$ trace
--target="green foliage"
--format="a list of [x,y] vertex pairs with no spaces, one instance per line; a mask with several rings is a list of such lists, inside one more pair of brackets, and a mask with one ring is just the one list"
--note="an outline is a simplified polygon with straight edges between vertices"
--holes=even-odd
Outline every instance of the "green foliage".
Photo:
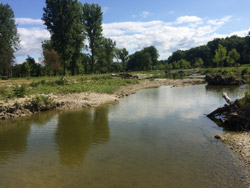
[[38,95],[34,97],[30,100],[30,102],[37,110],[41,110],[39,109],[44,106],[48,108],[49,107],[52,105],[53,101],[53,99],[48,96],[40,95]]
[[80,57],[80,55],[83,45],[83,40],[85,39],[85,35],[83,35],[84,28],[82,24],[81,25],[82,19],[82,4],[75,0],[46,0],[46,8],[45,6],[42,19],[47,27],[47,28],[51,34],[51,44],[53,48],[59,55],[62,61],[63,66],[64,76],[66,73],[66,69],[70,66],[73,74],[74,74],[74,70],[77,62]]
[[227,51],[226,47],[225,47],[220,44],[218,45],[218,49],[215,50],[215,55],[213,59],[213,63],[214,61],[217,65],[217,66],[221,63],[223,66],[223,62],[226,58]]
[[195,62],[194,66],[195,68],[202,67],[204,64],[203,60],[201,59],[203,58],[198,58]]
[[110,39],[108,38],[102,37],[100,41],[100,44],[97,50],[97,62],[96,69],[99,70],[100,73],[104,73],[111,72],[113,60],[114,59],[114,55],[115,47],[116,43]]
[[0,3],[0,75],[10,75],[11,71],[11,67],[14,57],[14,52],[18,49],[19,45],[19,39],[17,31],[17,27],[15,21],[14,14],[11,8],[8,4],[4,4]]
[[152,69],[154,64],[156,65],[158,60],[157,61],[158,55],[158,53],[156,48],[152,46],[148,47],[147,47],[140,51],[138,51],[133,54],[129,57],[128,65],[128,69],[131,70],[150,70]]
[[102,35],[102,14],[101,7],[97,4],[91,4],[85,3],[82,9],[83,15],[83,24],[85,28],[86,34],[89,41],[89,47],[91,51],[91,73],[95,72],[94,71],[94,66],[96,59],[97,52],[99,47]]
[[248,111],[246,112],[250,112],[250,92],[245,93],[245,95],[241,100],[240,98],[240,102],[241,108],[245,108],[244,109]]
[[47,82],[47,85],[54,86],[60,85],[58,86],[63,85],[67,85],[68,84],[68,80],[64,79],[58,79],[58,80]]
[[120,49],[116,48],[114,52],[114,55],[117,60],[117,64],[120,60],[122,64],[122,71],[125,71],[127,67],[128,58],[128,54],[129,54],[127,50],[125,49],[127,48]]
[[184,69],[188,69],[191,68],[190,62],[186,61],[188,60],[182,59],[178,61],[178,63],[180,67],[180,68]]
[[11,97],[19,97],[17,98],[23,97],[28,93],[28,89],[26,85],[22,85],[19,87],[20,86],[15,86],[15,88],[13,89]]
[[30,86],[33,87],[38,87],[40,85],[46,85],[47,81],[46,83],[46,80],[40,80],[42,81],[34,82],[30,83]]
[[246,75],[250,75],[250,68],[244,68],[241,73],[242,76]]
[[234,65],[240,58],[240,54],[238,53],[236,49],[231,49],[233,50],[229,51],[227,58],[227,63],[231,64],[229,65]]

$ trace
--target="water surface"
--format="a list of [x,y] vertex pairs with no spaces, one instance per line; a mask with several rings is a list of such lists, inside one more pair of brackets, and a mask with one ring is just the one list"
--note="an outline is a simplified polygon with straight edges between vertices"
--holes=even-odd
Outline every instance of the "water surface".
[[97,108],[71,112],[58,113],[54,111],[38,114],[29,118],[8,122],[0,122],[0,187],[120,187],[162,187],[167,188],[204,187],[228,187],[241,188],[248,187],[249,173],[246,167],[230,149],[222,143],[215,140],[213,135],[220,134],[228,134],[207,118],[204,114],[208,113],[225,103],[221,95],[225,90],[232,99],[242,97],[247,86],[222,88],[203,85],[192,86],[171,88],[172,87],[164,87],[142,90],[135,94],[122,99],[116,103],[103,105]]

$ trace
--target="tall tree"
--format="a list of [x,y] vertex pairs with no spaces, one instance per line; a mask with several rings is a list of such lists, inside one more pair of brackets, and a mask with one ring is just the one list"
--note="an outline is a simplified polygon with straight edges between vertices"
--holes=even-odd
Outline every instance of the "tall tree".
[[125,49],[127,48],[118,49],[117,47],[115,50],[115,57],[117,60],[118,63],[120,59],[121,63],[122,63],[122,71],[125,71],[127,67],[128,58],[128,54],[129,54],[127,50]]
[[220,44],[218,45],[218,49],[215,50],[215,55],[213,59],[213,63],[214,61],[217,65],[221,63],[221,66],[223,66],[223,63],[226,58],[227,51],[226,47],[225,47]]
[[102,37],[99,48],[98,47],[97,56],[97,63],[99,68],[103,73],[107,72],[111,72],[111,69],[114,57],[114,54],[116,43],[109,38]]
[[236,49],[231,49],[233,50],[229,51],[227,58],[227,63],[229,63],[229,65],[233,65],[240,59],[240,55],[237,51]]
[[101,7],[97,4],[91,4],[85,3],[83,7],[83,23],[85,27],[87,37],[89,42],[89,46],[91,53],[91,71],[93,74],[94,70],[94,66],[96,59],[97,51],[99,47],[101,38],[102,36],[102,14]]
[[5,75],[10,72],[11,67],[14,57],[14,52],[18,49],[19,45],[19,38],[17,32],[17,28],[15,23],[14,14],[11,8],[8,4],[3,5],[5,4],[0,3],[0,74]]
[[158,58],[159,56],[158,51],[154,46],[150,46],[145,48],[142,50],[146,53],[147,52],[150,54],[152,62],[152,65],[157,65],[158,63]]
[[46,0],[46,7],[43,9],[44,11],[42,19],[47,28],[51,34],[51,42],[52,46],[56,51],[59,55],[62,61],[64,73],[65,74],[68,67],[72,62],[72,58],[74,57],[73,61],[75,62],[80,57],[79,53],[81,52],[83,41],[85,37],[83,33],[83,25],[81,24],[82,16],[81,10],[82,4],[76,0]]

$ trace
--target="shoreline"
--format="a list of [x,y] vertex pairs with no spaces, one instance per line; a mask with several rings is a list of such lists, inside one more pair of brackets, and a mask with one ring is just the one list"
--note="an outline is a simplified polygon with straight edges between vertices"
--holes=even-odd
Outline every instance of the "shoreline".
[[[23,98],[17,98],[9,100],[6,102],[1,101],[0,106],[0,122],[8,119],[17,119],[17,118],[29,116],[33,114],[38,113],[42,111],[47,111],[55,109],[62,110],[67,110],[82,109],[86,108],[95,107],[105,103],[117,101],[121,98],[135,93],[139,90],[147,88],[163,86],[171,86],[176,87],[183,86],[199,84],[205,81],[202,79],[180,79],[176,80],[168,79],[156,79],[152,80],[144,79],[137,84],[133,84],[125,86],[121,86],[117,91],[112,94],[101,93],[89,92],[73,93],[65,94],[51,94],[43,95],[53,99],[53,106],[49,108],[46,108],[40,111],[33,111],[24,107],[26,102],[34,96],[30,95]],[[17,102],[19,105],[19,107],[16,106]]]
[[233,132],[228,134],[230,135],[224,136],[223,142],[227,145],[228,145],[231,150],[240,158],[240,160],[244,162],[244,163],[247,167],[250,172],[250,131],[247,132]]

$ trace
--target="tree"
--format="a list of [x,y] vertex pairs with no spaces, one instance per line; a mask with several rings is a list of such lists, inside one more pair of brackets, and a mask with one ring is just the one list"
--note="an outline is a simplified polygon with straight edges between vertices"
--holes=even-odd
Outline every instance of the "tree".
[[236,49],[231,49],[233,50],[229,51],[227,58],[227,63],[231,64],[229,65],[234,65],[236,62],[237,61],[240,59],[240,55],[237,51]]
[[27,73],[28,80],[30,78],[31,70],[31,66],[29,60],[27,59],[25,63],[24,61],[24,65]]
[[117,60],[118,63],[120,59],[121,63],[122,63],[122,71],[125,71],[127,67],[128,57],[128,50],[127,52],[126,48],[118,49],[117,47],[115,50],[115,57]]
[[159,55],[157,50],[154,46],[150,46],[145,48],[142,50],[146,53],[147,52],[150,54],[152,62],[153,67],[154,66],[158,65],[158,59]]
[[83,24],[85,28],[87,37],[89,42],[89,46],[91,53],[91,73],[95,72],[94,71],[94,66],[96,59],[97,51],[99,47],[101,38],[102,36],[102,14],[101,7],[97,4],[91,4],[85,3],[82,10],[83,10]]
[[100,43],[99,47],[97,51],[97,62],[99,69],[100,72],[104,73],[109,72],[111,71],[114,55],[114,54],[116,43],[109,38],[102,37]]
[[18,49],[19,45],[19,37],[17,33],[17,28],[15,23],[14,14],[11,8],[8,4],[3,5],[5,4],[0,3],[0,74],[5,75],[10,73],[11,66],[13,62],[14,56],[14,52]]
[[221,63],[221,66],[223,66],[223,63],[226,58],[227,51],[226,47],[225,47],[220,44],[218,45],[218,49],[215,50],[215,55],[213,59],[213,63],[214,61],[217,65]]
[[196,68],[201,67],[205,64],[204,63],[202,58],[198,58],[195,62],[194,67]]
[[56,74],[60,71],[61,65],[60,58],[56,51],[53,49],[50,50],[46,49],[43,52],[44,57],[44,61],[45,67],[49,75],[51,76],[52,72],[54,75],[58,75]]
[[180,67],[180,68],[185,69],[191,68],[190,62],[184,59],[182,59],[178,61],[178,63]]
[[71,63],[71,69],[75,66],[76,62],[80,57],[80,53],[82,49],[83,44],[83,40],[85,39],[83,32],[84,29],[81,23],[82,17],[81,9],[83,5],[76,0],[46,0],[46,7],[43,9],[44,11],[42,19],[47,28],[51,34],[51,44],[53,48],[59,55],[62,61],[64,75],[66,74],[66,70]]
[[58,73],[61,68],[61,61],[59,56],[57,52],[52,48],[51,42],[50,40],[46,40],[42,42],[42,46],[44,59],[43,62],[45,66],[47,74],[51,76],[52,72],[55,76]]

